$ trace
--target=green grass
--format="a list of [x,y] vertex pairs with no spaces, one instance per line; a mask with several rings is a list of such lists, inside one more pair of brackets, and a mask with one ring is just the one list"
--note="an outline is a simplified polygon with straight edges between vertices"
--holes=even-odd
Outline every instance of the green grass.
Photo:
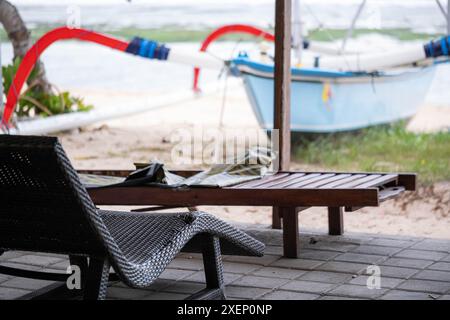
[[[397,39],[402,41],[421,40],[427,41],[439,37],[443,34],[438,34],[418,33],[406,28],[377,29],[363,29],[355,29],[352,37],[356,37],[367,34],[372,34],[376,33],[378,34],[390,36]],[[344,39],[348,31],[344,29],[317,29],[315,30],[311,30],[308,38],[312,40],[319,41],[330,41],[330,37],[334,39]]]
[[[139,36],[150,39],[162,42],[199,42],[205,39],[208,34],[214,29],[212,28],[194,29],[184,28],[174,25],[161,28],[148,29],[134,28],[124,28],[115,30],[111,30],[105,27],[94,27],[95,30],[130,39],[135,36]],[[406,28],[393,28],[389,29],[357,29],[353,32],[355,37],[366,34],[377,33],[391,36],[403,41],[418,40],[422,40],[426,41],[441,36],[440,34],[436,34],[418,33]],[[315,41],[330,41],[330,36],[336,40],[344,38],[347,32],[347,29],[317,29],[310,31],[308,38]],[[32,40],[36,40],[46,32],[56,27],[51,25],[41,25],[31,30]],[[240,41],[254,40],[255,38],[249,35],[237,34],[223,36],[219,41]],[[0,29],[0,41],[8,41],[7,36],[4,29]],[[84,26],[88,29],[92,28],[88,26]],[[272,29],[267,31],[273,32]]]
[[[172,28],[149,29],[145,29],[125,28],[127,29],[113,30],[108,32],[108,33],[125,38],[130,39],[135,36],[137,36],[161,42],[199,42],[199,45],[204,40],[213,29],[207,29],[195,30]],[[220,38],[219,41],[250,41],[256,39],[250,35],[234,34],[230,34]]]
[[[86,29],[90,29],[130,40],[135,36],[137,36],[161,42],[199,42],[199,44],[204,40],[213,29],[185,29],[176,26],[172,27],[150,29],[130,28],[125,28],[113,30],[98,27],[94,29],[89,27],[85,27]],[[251,41],[255,39],[253,36],[240,34],[229,34],[231,35],[226,35],[220,38],[219,41]],[[31,30],[31,36],[34,42],[35,41],[47,32],[58,26],[40,26]],[[0,29],[0,41],[9,41],[5,32],[4,29]]]
[[317,136],[313,139],[303,138],[293,147],[294,159],[300,163],[341,171],[393,171],[414,172],[418,173],[420,182],[426,184],[441,181],[450,181],[450,132],[427,134],[417,134],[406,131],[404,124],[398,124],[390,127],[376,127],[365,129],[357,133],[345,133]]

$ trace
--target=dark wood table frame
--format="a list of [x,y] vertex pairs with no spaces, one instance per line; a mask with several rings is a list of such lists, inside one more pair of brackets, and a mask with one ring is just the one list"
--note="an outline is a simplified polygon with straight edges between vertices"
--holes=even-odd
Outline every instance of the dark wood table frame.
[[[328,207],[329,235],[340,235],[344,233],[343,211],[354,211],[366,206],[373,207],[379,206],[382,201],[396,196],[404,190],[416,190],[416,174],[356,173],[316,172],[280,172],[275,175],[265,177],[261,179],[226,188],[205,188],[201,187],[179,188],[159,188],[146,186],[132,187],[112,187],[87,189],[95,204],[102,205],[157,206],[157,208],[190,207],[203,205],[216,206],[269,206],[278,208],[278,221],[274,220],[275,227],[283,226],[284,256],[294,258],[298,256],[299,231],[298,226],[298,212],[311,207]],[[126,170],[82,170],[78,173],[85,173],[118,176],[126,176],[131,172]],[[187,176],[197,173],[197,171],[173,171],[177,174]]]

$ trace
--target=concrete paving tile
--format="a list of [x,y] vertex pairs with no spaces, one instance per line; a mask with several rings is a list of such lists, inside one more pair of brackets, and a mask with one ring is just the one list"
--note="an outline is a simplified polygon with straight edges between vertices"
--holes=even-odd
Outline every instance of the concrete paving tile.
[[450,253],[450,241],[434,239],[423,239],[423,240],[417,243],[411,247],[411,249],[426,250],[438,251],[446,253]]
[[336,242],[324,242],[320,241],[314,244],[308,243],[301,243],[300,247],[306,249],[313,249],[330,251],[343,252],[347,252],[355,249],[359,245],[355,244],[348,244]]
[[37,290],[45,287],[54,283],[53,281],[48,281],[31,279],[25,278],[15,277],[1,284],[2,287],[7,287],[20,289],[29,290]]
[[330,284],[318,282],[298,280],[292,280],[294,281],[290,281],[281,287],[280,288],[280,289],[290,291],[306,292],[308,293],[321,294],[326,292],[330,290],[337,285],[333,284]]
[[444,262],[437,262],[428,267],[428,269],[443,271],[449,271],[450,273],[450,263]]
[[168,292],[154,292],[156,293],[152,293],[149,295],[144,297],[142,300],[182,300],[186,299],[189,295],[190,294],[183,294]]
[[418,279],[428,280],[443,281],[450,282],[450,272],[441,271],[429,270],[424,270],[415,275],[411,278]]
[[62,261],[63,259],[55,257],[47,256],[35,255],[27,254],[29,255],[25,255],[14,258],[8,260],[8,262],[16,263],[33,265],[38,266],[48,266]]
[[25,254],[25,253],[17,251],[7,251],[0,255],[0,262],[7,261],[7,260],[19,257]]
[[289,281],[288,279],[284,279],[269,277],[264,277],[247,275],[240,278],[234,282],[235,285],[251,287],[262,288],[273,289],[281,286]]
[[321,265],[316,269],[319,270],[324,271],[339,272],[355,274],[367,269],[368,265],[366,264],[357,263],[343,262],[335,261],[331,261]]
[[326,295],[321,297],[317,300],[367,300],[369,299],[355,298],[350,297],[334,296],[330,295]]
[[[380,266],[381,276],[385,277],[400,278],[404,279],[408,278],[417,273],[420,269],[404,268],[400,267],[388,266]],[[367,272],[363,273],[367,275]]]
[[338,284],[339,283],[343,283],[352,278],[352,274],[351,274],[336,272],[314,271],[310,271],[299,277],[298,280],[304,280],[321,282],[328,283]]
[[398,252],[403,249],[396,247],[380,246],[370,245],[363,245],[359,246],[350,252],[359,253],[373,255],[389,256],[394,254]]
[[[166,268],[159,277],[160,279],[175,280],[180,280],[196,273],[196,271],[190,270],[189,270]],[[203,274],[203,271],[199,271],[202,272]]]
[[257,257],[237,256],[225,256],[223,257],[223,261],[228,261],[232,262],[245,263],[258,265],[262,265],[263,266],[268,265],[277,260],[281,258],[281,255],[274,255],[266,254],[262,257]]
[[255,271],[251,274],[258,276],[271,277],[285,279],[294,279],[304,274],[305,274],[306,271],[299,270],[295,269],[280,268],[274,267],[266,267]]
[[387,260],[382,262],[381,265],[390,266],[400,267],[421,269],[431,265],[433,262],[428,260],[412,259],[402,258],[392,257],[394,258],[390,258]]
[[67,260],[66,260],[53,264],[52,264],[47,267],[54,269],[62,270],[66,271],[69,265],[69,261]]
[[43,270],[42,266],[33,265],[29,264],[21,263],[3,262],[2,265],[4,266],[26,270],[36,271],[41,270],[41,271]]
[[388,291],[385,289],[370,289],[365,286],[353,285],[348,284],[344,284],[330,291],[329,294],[333,295],[353,297],[374,299],[381,296]]
[[[185,281],[189,281],[202,283],[206,283],[205,275],[204,271],[199,271],[189,276],[184,279]],[[224,282],[226,285],[231,283],[242,277],[242,275],[241,274],[233,273],[226,273],[226,272],[223,274],[224,278]]]
[[[392,289],[394,288],[404,281],[404,279],[396,278],[390,278],[382,276],[381,278],[380,276],[380,287],[383,289]],[[370,277],[368,276],[361,275],[348,281],[349,284],[359,285],[363,286],[367,286],[367,281]]]
[[192,294],[197,292],[205,288],[205,284],[196,282],[178,281],[173,284],[163,289],[164,292],[172,292],[184,294]]
[[301,250],[299,255],[297,256],[301,259],[325,260],[330,260],[334,258],[339,255],[339,253],[335,251],[315,250]]
[[278,260],[271,264],[271,266],[289,268],[294,269],[307,270],[311,270],[324,263],[324,261],[305,259],[298,259],[282,258]]
[[415,242],[414,241],[406,240],[402,240],[390,239],[378,238],[380,239],[375,239],[373,240],[369,243],[367,244],[374,245],[382,246],[395,247],[404,248],[412,246]]
[[270,289],[256,288],[250,287],[234,286],[230,285],[225,288],[225,292],[227,297],[239,298],[248,299],[258,299],[263,295],[271,291]]
[[107,297],[110,298],[116,299],[131,300],[139,300],[144,298],[152,293],[151,291],[145,290],[128,288],[116,287],[109,287],[107,293]]
[[379,298],[382,300],[433,300],[430,295],[431,294],[420,292],[416,292],[397,290],[392,290],[387,293],[381,297]]
[[281,246],[276,246],[266,245],[265,250],[264,249],[265,254],[275,255],[282,256],[283,254],[283,247]]
[[445,257],[448,254],[442,252],[434,251],[428,250],[430,251],[420,250],[407,249],[400,252],[396,254],[395,253],[395,257],[408,258],[414,259],[429,260],[437,261]]
[[19,298],[31,292],[32,291],[27,290],[12,288],[4,287],[0,286],[0,300],[11,300]]
[[246,274],[261,268],[261,266],[260,265],[248,264],[241,263],[229,262],[225,261],[224,263],[223,261],[224,268],[224,272]]
[[[169,286],[174,284],[175,282],[174,280],[158,279],[156,279],[151,285],[146,288],[145,289],[145,290],[154,291],[160,291]],[[119,281],[120,282],[115,282],[112,286],[112,287],[131,288],[125,284],[124,283]]]
[[377,255],[373,255],[354,253],[344,253],[334,258],[334,261],[339,261],[352,262],[370,264],[375,264],[385,259],[385,257]]
[[398,289],[423,292],[443,294],[450,290],[450,282],[435,281],[427,280],[409,279],[404,282],[398,286]]
[[190,259],[178,258],[174,260],[168,265],[168,268],[177,269],[181,269],[198,271],[203,269],[203,261],[195,259]]
[[278,290],[278,291],[273,292],[266,295],[261,298],[263,300],[313,300],[318,298],[321,296],[317,295],[308,293],[304,293],[291,291]]

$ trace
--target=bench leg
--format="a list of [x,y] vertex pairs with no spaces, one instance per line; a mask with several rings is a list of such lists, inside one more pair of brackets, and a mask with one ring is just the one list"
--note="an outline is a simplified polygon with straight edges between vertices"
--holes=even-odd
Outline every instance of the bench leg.
[[282,227],[281,223],[282,225],[281,219],[282,221],[282,215],[281,208],[279,207],[272,207],[272,229],[281,229]]
[[298,222],[298,213],[295,207],[284,207],[278,209],[282,212],[283,220],[283,247],[284,257],[291,258],[297,258],[298,256],[299,233]]
[[342,235],[344,232],[343,211],[343,207],[329,207],[328,210],[328,217],[329,231],[329,235]]

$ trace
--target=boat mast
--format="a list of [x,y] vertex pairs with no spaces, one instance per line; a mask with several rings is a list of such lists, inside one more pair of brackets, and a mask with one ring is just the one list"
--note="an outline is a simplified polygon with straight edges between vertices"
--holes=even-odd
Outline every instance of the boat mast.
[[440,1],[441,0],[435,0],[440,10],[444,16],[445,19],[447,24],[447,33],[449,36],[450,32],[450,0],[447,1],[447,11],[444,7]]
[[[367,1],[368,0],[363,0],[359,6],[353,18],[350,26],[347,32],[346,36],[343,41],[342,44],[340,51],[341,54],[343,54],[345,50],[346,45],[348,40],[352,37],[354,29],[359,18],[364,8]],[[440,0],[436,0],[438,1]]]
[[294,49],[295,59],[295,65],[301,65],[302,55],[303,46],[302,27],[300,5],[300,0],[294,0],[292,8],[292,45]]
[[[0,80],[1,80],[0,83],[0,110],[3,111],[3,80],[2,69],[1,67],[0,72],[1,77]],[[2,66],[1,53],[1,49],[0,52],[0,66]]]

